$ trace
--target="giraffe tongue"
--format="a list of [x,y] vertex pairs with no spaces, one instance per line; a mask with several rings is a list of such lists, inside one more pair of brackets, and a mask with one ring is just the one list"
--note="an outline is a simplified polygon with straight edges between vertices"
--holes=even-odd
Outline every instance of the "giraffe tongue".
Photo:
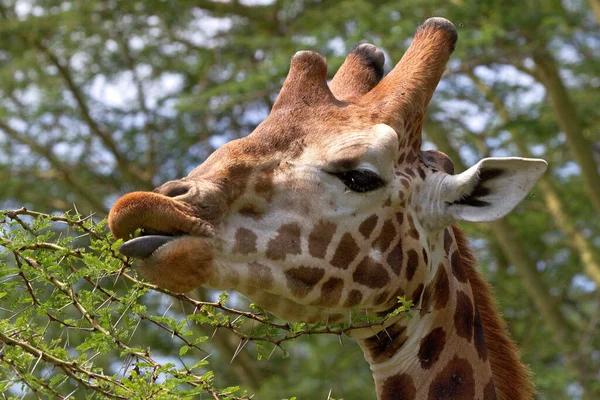
[[141,259],[145,259],[152,255],[158,248],[167,243],[178,238],[177,236],[151,235],[146,235],[128,241],[119,248],[120,253],[126,256]]

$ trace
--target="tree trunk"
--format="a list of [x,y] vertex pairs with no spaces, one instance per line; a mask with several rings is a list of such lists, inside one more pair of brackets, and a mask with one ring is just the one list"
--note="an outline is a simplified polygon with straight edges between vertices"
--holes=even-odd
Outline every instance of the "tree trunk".
[[600,25],[600,0],[587,0],[587,2],[591,10],[595,17],[597,24]]
[[569,242],[569,246],[577,252],[582,263],[585,274],[595,282],[598,287],[600,287],[600,263],[598,256],[589,242],[573,224],[570,217],[564,210],[566,209],[555,188],[549,179],[543,178],[538,181],[538,187],[544,198],[544,201],[557,227],[567,235]]
[[536,72],[541,82],[545,87],[559,127],[565,134],[569,148],[581,169],[581,175],[585,189],[589,196],[596,210],[600,213],[600,175],[592,153],[592,144],[583,134],[583,129],[578,118],[577,111],[560,76],[554,58],[547,52],[543,50],[534,54],[533,58],[536,65]]

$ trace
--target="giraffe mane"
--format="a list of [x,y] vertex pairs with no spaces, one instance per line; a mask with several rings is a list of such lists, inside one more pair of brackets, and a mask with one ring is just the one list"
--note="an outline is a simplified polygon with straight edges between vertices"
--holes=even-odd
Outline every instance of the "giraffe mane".
[[479,310],[496,390],[498,400],[525,399],[532,399],[535,392],[530,370],[520,362],[518,347],[510,337],[507,324],[501,317],[498,309],[498,305],[493,295],[493,289],[490,284],[486,282],[477,270],[477,261],[468,245],[467,239],[460,229],[452,225],[463,266],[467,272],[469,281],[471,285],[475,302]]

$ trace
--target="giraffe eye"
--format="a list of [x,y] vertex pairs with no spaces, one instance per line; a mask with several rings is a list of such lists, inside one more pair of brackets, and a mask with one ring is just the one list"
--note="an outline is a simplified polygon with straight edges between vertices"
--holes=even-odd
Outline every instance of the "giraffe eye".
[[343,182],[347,188],[355,192],[363,193],[373,191],[380,188],[386,184],[379,175],[369,170],[351,170],[345,172],[331,173]]

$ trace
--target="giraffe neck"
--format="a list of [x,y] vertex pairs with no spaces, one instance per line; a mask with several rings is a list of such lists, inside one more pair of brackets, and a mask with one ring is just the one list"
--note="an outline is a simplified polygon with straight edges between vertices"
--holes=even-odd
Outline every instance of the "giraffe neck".
[[418,268],[426,268],[424,287],[414,299],[415,310],[411,319],[402,319],[375,335],[358,341],[371,368],[377,389],[378,399],[442,399],[447,398],[496,399],[495,389],[490,362],[488,356],[482,324],[467,273],[463,267],[461,257],[452,231],[448,229],[429,239],[430,263]]

